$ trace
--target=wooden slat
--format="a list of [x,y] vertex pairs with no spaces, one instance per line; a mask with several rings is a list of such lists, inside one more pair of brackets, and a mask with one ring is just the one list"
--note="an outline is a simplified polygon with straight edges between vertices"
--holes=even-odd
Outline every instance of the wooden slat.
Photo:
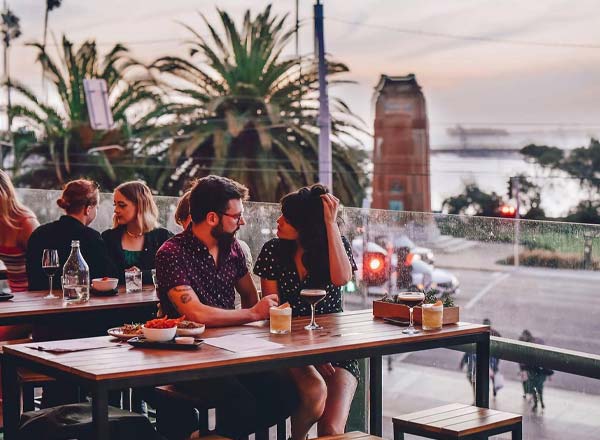
[[452,423],[456,420],[464,421],[469,420],[475,417],[487,416],[487,410],[473,406],[459,409],[454,411],[437,414],[412,420],[411,423],[422,425],[440,426],[444,426]]
[[[465,436],[482,432],[484,429],[487,430],[498,428],[500,427],[513,425],[522,421],[522,416],[506,413],[502,413],[485,417],[482,421],[478,420],[473,420],[444,427],[441,432],[447,432],[456,435]],[[482,422],[486,424],[482,428],[481,424]]]
[[323,436],[317,438],[314,440],[373,440],[382,440],[381,437],[374,436],[363,432],[356,431],[346,433],[337,435]]
[[[233,353],[210,346],[206,344],[199,350],[190,352],[131,348],[126,344],[112,348],[61,354],[59,355],[35,351],[22,345],[6,348],[13,354],[36,361],[61,371],[67,371],[83,378],[95,380],[105,380],[179,371],[192,371],[202,369],[281,359],[288,359],[328,353],[342,352],[354,349],[381,347],[408,342],[433,341],[448,336],[458,336],[488,331],[486,326],[463,323],[459,325],[447,326],[437,332],[429,332],[411,336],[401,334],[402,328],[388,324],[379,319],[374,319],[370,311],[359,312],[319,316],[319,321],[326,329],[322,331],[308,332],[301,327],[308,322],[308,318],[293,319],[293,329],[291,335],[275,336],[268,333],[268,325],[263,323],[222,329],[208,329],[202,336],[207,338],[237,333],[251,335],[282,344],[283,348],[275,350],[262,350],[250,353]],[[108,337],[94,338],[101,341],[112,340]]]
[[417,412],[415,412],[401,415],[393,418],[393,420],[402,421],[412,421],[423,417],[427,417],[435,414],[449,412],[458,409],[471,407],[471,405],[456,403],[446,405]]
[[[146,288],[140,293],[126,294],[121,288],[119,295],[102,297],[103,296],[92,296],[89,301],[80,303],[70,303],[66,304],[61,298],[55,299],[43,299],[48,291],[36,291],[20,292],[16,293],[13,299],[3,302],[0,308],[0,324],[3,319],[32,317],[50,315],[62,313],[74,313],[117,308],[129,308],[138,307],[142,305],[150,305],[158,303],[158,298],[153,288]],[[61,296],[63,292],[56,290],[54,294]]]

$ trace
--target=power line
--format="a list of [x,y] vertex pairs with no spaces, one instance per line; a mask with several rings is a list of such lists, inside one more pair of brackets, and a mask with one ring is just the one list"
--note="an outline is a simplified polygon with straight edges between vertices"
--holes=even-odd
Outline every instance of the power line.
[[370,24],[361,22],[349,21],[337,18],[330,17],[326,17],[327,20],[340,23],[361,27],[366,27],[387,30],[400,33],[458,40],[469,41],[475,41],[516,45],[527,46],[562,48],[597,49],[600,49],[600,44],[580,43],[548,42],[521,40],[506,39],[490,37],[446,33],[426,31],[413,29],[399,28],[386,25]]

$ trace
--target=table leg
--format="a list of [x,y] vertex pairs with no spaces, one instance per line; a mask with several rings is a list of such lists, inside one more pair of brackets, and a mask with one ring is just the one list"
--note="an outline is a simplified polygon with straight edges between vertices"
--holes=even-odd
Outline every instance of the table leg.
[[20,416],[20,407],[21,397],[17,374],[16,366],[12,360],[5,356],[2,361],[1,371],[2,375],[3,408],[4,440],[11,440],[15,438],[18,431]]
[[489,408],[489,371],[490,349],[490,337],[489,332],[476,341],[476,406],[483,408]]
[[369,398],[370,410],[370,434],[378,436],[382,435],[382,356],[375,356],[370,358],[369,366],[370,370]]
[[99,440],[109,440],[108,407],[108,392],[104,387],[99,387],[92,391],[92,415],[95,434],[95,438]]

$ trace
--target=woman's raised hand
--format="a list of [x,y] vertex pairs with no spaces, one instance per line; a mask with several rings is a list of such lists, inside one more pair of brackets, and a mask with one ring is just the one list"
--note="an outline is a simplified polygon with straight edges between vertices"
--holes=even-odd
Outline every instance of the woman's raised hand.
[[325,223],[336,223],[337,215],[340,203],[339,199],[329,193],[320,196],[323,202],[324,210],[324,219]]

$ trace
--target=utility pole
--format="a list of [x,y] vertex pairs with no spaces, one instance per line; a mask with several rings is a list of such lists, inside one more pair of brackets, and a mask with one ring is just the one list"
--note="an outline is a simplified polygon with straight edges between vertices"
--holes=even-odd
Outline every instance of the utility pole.
[[519,256],[520,232],[520,195],[519,176],[515,177],[510,177],[513,183],[512,188],[514,197],[516,202],[515,221],[515,227],[514,250],[514,266],[517,267],[520,265]]
[[317,53],[318,57],[319,100],[319,104],[318,125],[320,130],[319,135],[319,181],[323,184],[332,189],[332,153],[330,136],[331,126],[331,120],[329,110],[329,106],[326,77],[327,67],[325,60],[324,32],[323,13],[323,4],[318,0],[314,6],[314,27]]

